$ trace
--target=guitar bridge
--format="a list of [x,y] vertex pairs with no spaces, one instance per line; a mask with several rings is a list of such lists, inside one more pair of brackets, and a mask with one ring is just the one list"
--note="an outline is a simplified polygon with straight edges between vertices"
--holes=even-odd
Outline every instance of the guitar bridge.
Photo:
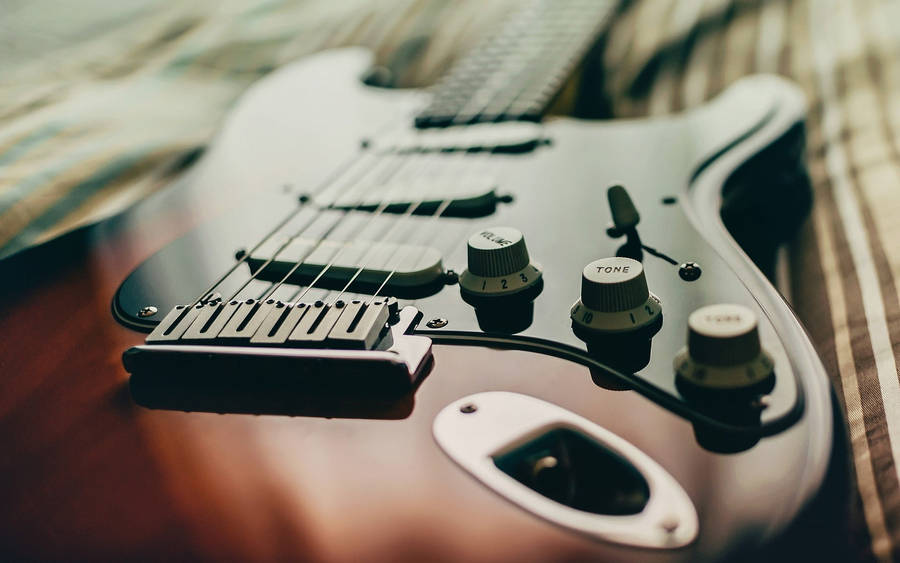
[[290,414],[318,414],[323,400],[402,397],[412,390],[431,361],[431,339],[406,333],[420,320],[421,313],[411,306],[398,311],[395,299],[371,303],[323,304],[246,301],[175,307],[146,340],[146,344],[128,349],[123,356],[132,395],[138,404],[154,408],[188,410]]

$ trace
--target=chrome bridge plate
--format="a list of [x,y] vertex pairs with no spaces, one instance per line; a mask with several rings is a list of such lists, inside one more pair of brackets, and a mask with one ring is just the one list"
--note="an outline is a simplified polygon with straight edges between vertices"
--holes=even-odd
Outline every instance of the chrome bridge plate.
[[[127,350],[123,356],[124,367],[131,375],[129,383],[132,395],[138,404],[154,408],[224,412],[245,412],[281,414],[308,414],[311,402],[322,399],[385,398],[408,396],[430,365],[431,338],[407,334],[422,316],[414,307],[406,307],[399,311],[383,335],[368,348],[344,349],[328,346],[313,346],[301,341],[274,346],[255,342],[250,338],[237,345],[156,340]],[[342,316],[331,330],[343,335],[352,334],[353,329],[340,323]]]
[[301,347],[324,347],[371,350],[385,337],[389,337],[388,319],[397,317],[398,305],[394,298],[383,298],[370,302],[359,300],[329,304],[319,301],[312,303],[293,303],[269,299],[262,301],[255,299],[233,300],[226,303],[216,300],[191,306],[180,305],[173,308],[146,339],[147,345],[164,343]]

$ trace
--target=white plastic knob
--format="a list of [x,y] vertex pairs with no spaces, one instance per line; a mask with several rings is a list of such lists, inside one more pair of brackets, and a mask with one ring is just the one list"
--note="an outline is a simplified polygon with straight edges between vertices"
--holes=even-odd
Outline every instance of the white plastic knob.
[[489,297],[515,294],[535,285],[541,279],[542,271],[539,265],[530,261],[523,234],[515,228],[498,226],[480,230],[469,237],[467,245],[467,269],[460,275],[459,282],[462,289],[470,294]]
[[707,388],[724,390],[751,387],[767,379],[772,373],[774,364],[771,358],[761,346],[756,315],[752,310],[742,305],[730,304],[716,304],[697,309],[688,317],[688,344],[675,358],[675,368],[678,374],[694,385]]
[[584,267],[582,274],[581,299],[574,304],[570,312],[571,319],[575,325],[581,328],[601,333],[622,333],[634,331],[656,322],[662,310],[660,300],[650,292],[641,262],[627,257],[611,257],[593,261]]

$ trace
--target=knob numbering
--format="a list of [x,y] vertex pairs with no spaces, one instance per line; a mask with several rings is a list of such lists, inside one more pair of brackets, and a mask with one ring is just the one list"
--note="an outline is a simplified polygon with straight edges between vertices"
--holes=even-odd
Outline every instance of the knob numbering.
[[749,390],[768,392],[774,383],[773,372],[774,363],[770,355],[761,347],[755,314],[750,308],[733,304],[715,304],[697,309],[688,317],[688,344],[675,358],[675,369],[682,382],[694,387],[711,391],[728,391]]
[[625,257],[612,257],[593,261],[583,268],[582,277],[581,298],[573,306],[569,313],[576,331],[587,334],[613,334],[630,333],[660,323],[662,309],[660,300],[649,291],[643,265],[639,261]]
[[467,267],[459,278],[462,295],[467,301],[480,303],[484,300],[494,300],[501,297],[524,294],[534,297],[529,290],[539,290],[542,274],[540,265],[531,261],[528,253],[523,234],[513,227],[492,227],[477,232],[469,237],[467,245]]

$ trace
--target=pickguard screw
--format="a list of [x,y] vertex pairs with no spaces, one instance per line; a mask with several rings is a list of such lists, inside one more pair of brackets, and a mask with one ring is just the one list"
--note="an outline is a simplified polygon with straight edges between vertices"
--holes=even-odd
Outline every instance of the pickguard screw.
[[477,411],[477,406],[472,403],[468,403],[463,405],[459,408],[460,412],[465,414],[469,414],[473,413]]
[[150,305],[152,306],[146,306],[141,308],[138,313],[138,317],[145,318],[150,317],[155,315],[158,311],[157,307]]
[[679,523],[677,519],[673,517],[670,517],[665,519],[660,523],[660,527],[669,534],[673,534],[679,527]]
[[682,264],[679,269],[679,276],[686,281],[695,281],[700,277],[702,272],[700,266],[695,262],[687,262]]
[[437,317],[428,321],[425,325],[429,328],[436,329],[446,327],[449,321],[446,318]]

